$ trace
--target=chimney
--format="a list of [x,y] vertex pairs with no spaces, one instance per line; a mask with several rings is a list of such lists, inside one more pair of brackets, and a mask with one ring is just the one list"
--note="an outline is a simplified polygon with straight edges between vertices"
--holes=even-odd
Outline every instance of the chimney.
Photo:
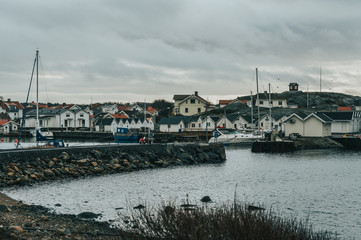
[[198,91],[195,91],[195,96],[198,96]]

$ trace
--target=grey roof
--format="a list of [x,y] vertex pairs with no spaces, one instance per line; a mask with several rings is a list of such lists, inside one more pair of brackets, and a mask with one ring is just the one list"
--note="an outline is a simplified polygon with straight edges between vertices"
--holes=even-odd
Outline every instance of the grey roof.
[[173,124],[178,124],[182,121],[184,121],[183,118],[184,120],[184,116],[174,116],[166,118],[161,118],[159,122],[159,124],[170,124],[175,125]]
[[232,114],[228,115],[226,115],[227,119],[232,122],[234,122],[237,118],[238,120],[239,115],[234,114],[230,115]]
[[189,93],[188,95],[174,95],[173,100],[182,100],[188,97],[189,95],[190,97]]
[[[73,110],[65,109],[39,109],[39,115],[46,116],[54,116],[62,113],[63,112],[67,111],[71,111]],[[36,116],[36,111],[35,109],[27,112],[26,111],[26,116]]]
[[317,116],[325,122],[328,123],[328,122],[332,122],[333,120],[325,114],[323,113],[315,113],[316,117]]
[[102,119],[98,119],[95,125],[111,125],[114,119],[112,118],[106,118]]
[[338,121],[348,121],[352,120],[353,114],[353,112],[321,112],[333,120]]

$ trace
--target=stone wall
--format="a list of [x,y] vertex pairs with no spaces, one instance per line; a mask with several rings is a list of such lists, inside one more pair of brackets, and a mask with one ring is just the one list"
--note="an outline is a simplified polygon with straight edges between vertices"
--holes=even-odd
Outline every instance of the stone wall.
[[98,175],[118,173],[122,172],[161,167],[189,165],[207,163],[223,163],[226,159],[225,150],[222,144],[201,145],[197,144],[177,145],[155,145],[130,145],[126,146],[116,145],[71,148],[20,150],[14,151],[0,152],[0,188],[16,185],[25,185],[39,182],[63,179],[67,179]]

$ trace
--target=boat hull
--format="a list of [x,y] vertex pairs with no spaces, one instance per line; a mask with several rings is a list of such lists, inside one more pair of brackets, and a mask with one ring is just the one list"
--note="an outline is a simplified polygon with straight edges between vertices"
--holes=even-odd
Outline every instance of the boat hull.
[[114,138],[115,141],[121,143],[119,142],[126,143],[133,143],[138,141],[138,136],[136,135],[128,136],[114,135],[113,134]]

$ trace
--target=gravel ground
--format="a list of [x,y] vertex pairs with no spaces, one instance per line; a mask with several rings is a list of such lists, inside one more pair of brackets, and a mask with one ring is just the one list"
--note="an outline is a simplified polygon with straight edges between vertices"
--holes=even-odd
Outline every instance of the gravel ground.
[[64,215],[51,213],[48,209],[40,206],[31,205],[27,205],[12,199],[1,193],[0,194],[0,239],[26,239],[31,240],[44,239],[134,239],[132,237],[125,235],[125,233],[111,227],[108,223],[91,220],[83,220],[74,215]]

